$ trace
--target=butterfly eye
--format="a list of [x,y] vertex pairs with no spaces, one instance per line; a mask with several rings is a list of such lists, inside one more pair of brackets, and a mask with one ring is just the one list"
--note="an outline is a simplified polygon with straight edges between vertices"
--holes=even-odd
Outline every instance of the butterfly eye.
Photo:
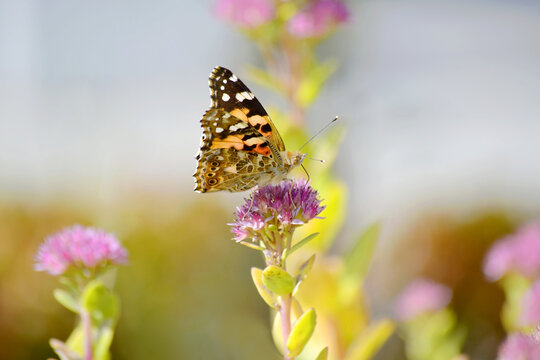
[[213,185],[215,185],[218,181],[215,179],[210,179],[208,182],[208,184]]
[[212,167],[216,167],[219,166],[219,162],[215,161],[214,160],[211,164]]

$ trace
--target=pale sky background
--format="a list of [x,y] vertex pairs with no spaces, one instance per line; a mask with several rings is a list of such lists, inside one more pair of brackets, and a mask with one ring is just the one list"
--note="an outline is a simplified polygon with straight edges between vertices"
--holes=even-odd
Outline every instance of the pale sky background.
[[[540,211],[540,1],[513,0],[432,1],[369,0],[350,1],[352,22],[319,50],[322,58],[336,58],[343,64],[309,114],[310,128],[315,130],[339,113],[348,133],[336,168],[350,187],[350,212],[353,222],[344,231],[351,234],[360,225],[380,218],[388,225],[399,224],[421,209],[448,209],[460,214],[492,206],[503,206],[526,214]],[[207,78],[213,66],[224,65],[245,78],[244,65],[260,61],[253,46],[237,32],[211,15],[211,1],[146,1],[0,0],[0,196],[45,201],[59,194],[101,202],[110,202],[126,188],[155,188],[184,194],[189,202],[202,195],[192,193],[194,162],[201,132],[198,121],[209,103]],[[263,104],[275,104],[276,96],[250,83]],[[224,193],[215,199],[228,199]]]

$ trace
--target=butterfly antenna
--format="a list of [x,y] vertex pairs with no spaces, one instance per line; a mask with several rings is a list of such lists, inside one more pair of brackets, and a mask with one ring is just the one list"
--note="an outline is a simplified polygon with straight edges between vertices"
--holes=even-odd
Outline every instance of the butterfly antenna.
[[315,161],[322,163],[325,163],[325,160],[323,159],[317,159],[305,156],[307,157],[304,158]]
[[324,131],[336,121],[337,121],[339,117],[337,115],[335,118],[321,129],[314,135],[305,143],[300,148],[298,151],[302,150],[302,149],[316,137]]
[[307,181],[308,183],[310,180],[310,176],[309,174],[303,165],[302,163],[301,166],[306,174],[308,178]]

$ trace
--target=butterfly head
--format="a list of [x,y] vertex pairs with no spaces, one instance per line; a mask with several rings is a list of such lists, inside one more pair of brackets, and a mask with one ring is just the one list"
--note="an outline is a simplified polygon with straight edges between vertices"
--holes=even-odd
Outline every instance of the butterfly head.
[[289,165],[289,171],[300,165],[303,161],[306,156],[306,154],[299,151],[292,152],[290,151],[286,151],[284,156],[283,156],[285,164]]

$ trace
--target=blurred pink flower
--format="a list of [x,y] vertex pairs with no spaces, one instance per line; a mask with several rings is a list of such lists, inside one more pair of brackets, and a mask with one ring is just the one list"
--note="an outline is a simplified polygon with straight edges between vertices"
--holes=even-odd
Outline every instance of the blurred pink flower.
[[272,20],[275,14],[275,10],[274,1],[270,0],[219,0],[215,5],[214,9],[217,16],[225,21],[229,21],[240,27],[249,29],[257,27]]
[[288,23],[288,30],[291,35],[297,38],[305,38],[318,37],[326,34],[331,29],[338,24],[346,22],[350,16],[347,8],[343,2],[338,0],[318,0],[313,2],[294,16]]
[[452,297],[452,290],[448,287],[428,279],[419,278],[406,287],[399,296],[395,308],[396,317],[403,321],[410,320],[418,316],[427,312],[432,312],[440,310],[446,307],[449,303]]
[[119,264],[127,262],[127,251],[119,242],[114,235],[107,233],[103,230],[91,228],[86,228],[79,225],[74,225],[49,236],[45,240],[39,247],[35,260],[35,270],[40,271],[45,271],[53,275],[60,275],[66,272],[70,267],[81,268],[95,268],[101,265],[112,264]]
[[522,301],[522,308],[521,317],[520,321],[523,326],[536,326],[540,324],[540,281],[536,281],[528,290],[525,294]]
[[540,224],[529,224],[519,229],[515,234],[503,238],[497,241],[491,248],[485,258],[483,269],[486,276],[489,280],[494,281],[500,279],[502,276],[511,272],[515,272],[524,276],[532,278],[537,277],[540,273]]
[[533,360],[540,359],[540,342],[538,339],[538,329],[530,336],[520,333],[515,333],[508,335],[504,342],[500,345],[498,353],[497,360]]

